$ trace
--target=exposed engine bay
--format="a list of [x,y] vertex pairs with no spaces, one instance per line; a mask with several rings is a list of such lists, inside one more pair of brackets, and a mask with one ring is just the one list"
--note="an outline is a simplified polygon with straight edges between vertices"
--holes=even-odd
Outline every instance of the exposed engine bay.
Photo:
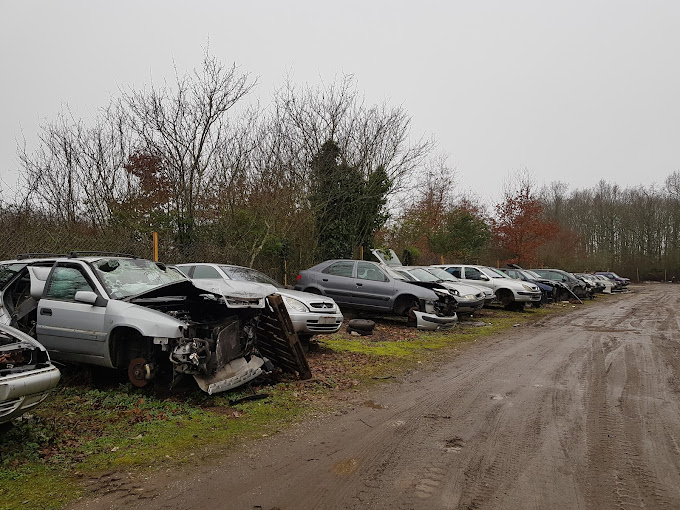
[[[170,361],[174,375],[192,375],[201,389],[211,394],[232,389],[274,369],[274,365],[267,357],[262,355],[258,348],[260,343],[270,341],[262,331],[257,332],[261,314],[273,311],[267,297],[239,297],[237,308],[230,308],[231,297],[216,294],[214,285],[210,284],[210,293],[187,282],[181,296],[143,295],[131,298],[129,302],[162,312],[182,322],[182,337],[177,338],[163,337],[153,337],[153,343],[161,350],[161,357]],[[153,368],[139,367],[141,377],[148,378]],[[280,309],[287,316],[285,306]],[[298,337],[293,333],[296,342]]]

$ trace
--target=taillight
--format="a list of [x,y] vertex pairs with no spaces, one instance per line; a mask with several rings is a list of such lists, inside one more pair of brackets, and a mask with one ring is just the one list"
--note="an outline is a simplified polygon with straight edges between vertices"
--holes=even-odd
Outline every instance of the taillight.
[[298,274],[296,278],[297,281],[298,279],[298,282],[301,278],[301,274]]

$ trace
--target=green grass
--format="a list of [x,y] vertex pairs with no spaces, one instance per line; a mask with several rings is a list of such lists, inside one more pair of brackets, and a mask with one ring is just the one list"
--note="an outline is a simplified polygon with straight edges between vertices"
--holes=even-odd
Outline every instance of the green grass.
[[101,390],[78,387],[63,387],[53,394],[36,413],[18,421],[0,437],[0,509],[57,509],[81,494],[83,490],[73,482],[81,477],[109,471],[145,469],[177,465],[195,461],[217,448],[226,449],[238,443],[272,434],[316,409],[296,389],[296,383],[285,383],[261,389],[270,396],[266,399],[229,406],[229,399],[248,394],[233,393],[211,397],[197,391],[171,399],[158,397],[128,385],[108,390]]

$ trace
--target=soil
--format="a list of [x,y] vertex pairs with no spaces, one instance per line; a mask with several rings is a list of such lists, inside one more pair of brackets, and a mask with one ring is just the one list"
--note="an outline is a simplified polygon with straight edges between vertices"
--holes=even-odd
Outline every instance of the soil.
[[680,328],[676,315],[680,305],[680,285],[651,284],[634,288],[634,292],[474,343],[457,356],[433,369],[410,374],[367,394],[355,395],[354,402],[331,416],[322,417],[214,460],[149,475],[109,474],[90,483],[95,495],[71,505],[70,509],[182,509],[205,508],[284,510],[319,509],[624,509],[629,508],[680,509]]

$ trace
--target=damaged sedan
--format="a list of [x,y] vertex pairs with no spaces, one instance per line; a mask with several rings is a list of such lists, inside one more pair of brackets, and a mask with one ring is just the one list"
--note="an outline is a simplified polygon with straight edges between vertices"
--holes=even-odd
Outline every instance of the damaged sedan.
[[[170,376],[173,384],[183,376],[193,376],[201,389],[211,394],[235,388],[271,370],[274,366],[258,349],[269,340],[259,321],[261,315],[276,312],[273,325],[286,320],[285,308],[273,306],[271,297],[277,290],[267,285],[244,285],[239,282],[210,281],[193,283],[160,263],[128,256],[72,256],[18,260],[2,265],[14,273],[2,288],[3,305],[0,322],[11,325],[36,338],[56,360],[84,363],[126,370],[132,384],[142,387],[159,376]],[[283,324],[284,337],[293,330],[288,324]]]
[[435,329],[457,322],[456,308],[457,304],[453,295],[446,289],[429,289],[404,280],[404,277],[393,273],[390,268],[371,261],[343,260],[328,260],[301,272],[297,277],[296,290],[320,294],[331,297],[341,306],[376,313],[390,313],[407,316],[419,329]]

